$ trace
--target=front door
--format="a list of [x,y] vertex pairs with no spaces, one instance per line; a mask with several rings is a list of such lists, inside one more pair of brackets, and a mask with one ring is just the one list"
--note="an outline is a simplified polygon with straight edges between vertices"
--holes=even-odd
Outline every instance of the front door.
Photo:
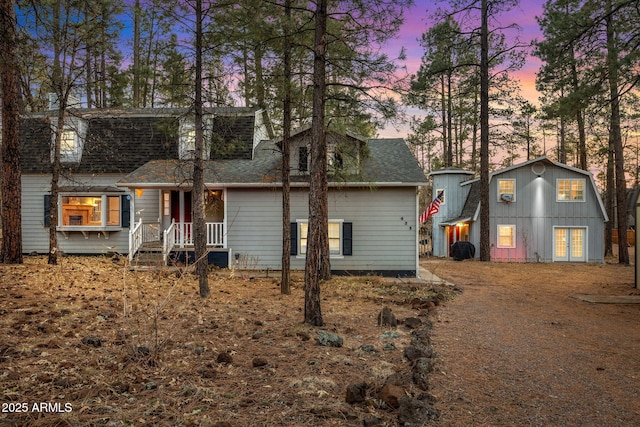
[[586,261],[586,228],[554,228],[554,261],[581,262]]

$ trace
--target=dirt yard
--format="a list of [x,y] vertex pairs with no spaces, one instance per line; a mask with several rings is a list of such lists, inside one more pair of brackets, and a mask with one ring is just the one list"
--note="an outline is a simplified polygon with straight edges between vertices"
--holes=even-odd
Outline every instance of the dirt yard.
[[[608,265],[483,264],[478,262],[428,261],[423,265],[458,286],[428,285],[374,277],[354,278],[337,277],[322,286],[324,330],[343,339],[342,347],[320,346],[321,329],[303,325],[303,293],[301,276],[294,276],[292,296],[281,296],[277,277],[223,270],[210,273],[211,298],[202,301],[197,295],[197,280],[183,269],[173,271],[131,272],[122,259],[65,257],[58,266],[47,266],[45,257],[27,257],[23,266],[0,265],[0,388],[2,392],[0,426],[367,426],[635,425],[639,424],[640,364],[640,305],[593,305],[573,299],[573,294],[633,294],[633,268]],[[418,331],[426,331],[429,319],[433,324],[431,344],[436,356],[408,361],[407,354]],[[390,308],[400,324],[396,328],[378,326],[378,315],[384,307]],[[416,380],[416,366],[428,361],[429,380]]]
[[614,265],[481,263],[476,261],[433,261],[422,264],[442,278],[457,284],[464,292],[438,312],[432,339],[439,363],[432,377],[432,393],[438,400],[437,406],[441,411],[441,426],[628,426],[640,424],[640,304],[590,304],[573,298],[580,294],[623,295],[640,295],[640,290],[634,288],[634,267]]
[[[279,280],[262,272],[252,275],[224,270],[210,273],[211,298],[202,301],[198,296],[196,278],[183,270],[134,273],[127,268],[123,260],[115,262],[107,257],[64,257],[58,266],[47,266],[45,257],[27,257],[23,266],[0,265],[0,385],[2,391],[0,425],[17,426],[190,426],[329,426],[396,425],[399,418],[398,398],[411,397],[427,395],[405,375],[412,369],[403,352],[411,341],[411,330],[405,326],[378,327],[378,314],[388,306],[399,322],[412,317],[414,329],[427,320],[428,309],[412,308],[411,300],[428,301],[438,295],[430,287],[374,277],[355,278],[337,277],[322,286],[323,330],[344,340],[341,347],[320,346],[320,329],[303,325],[303,293],[301,275],[295,275],[291,296],[280,295]],[[384,385],[392,380],[400,387],[380,395]],[[347,404],[347,389],[355,390]]]

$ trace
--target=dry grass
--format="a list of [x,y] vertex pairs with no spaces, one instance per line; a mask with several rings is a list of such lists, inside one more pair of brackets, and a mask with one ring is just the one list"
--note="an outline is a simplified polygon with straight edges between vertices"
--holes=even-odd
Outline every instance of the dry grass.
[[[410,369],[402,354],[411,333],[399,326],[397,339],[382,338],[385,328],[377,327],[377,315],[383,306],[389,306],[400,320],[417,314],[408,302],[413,298],[431,294],[428,286],[385,280],[375,277],[354,278],[338,277],[323,286],[322,307],[326,330],[343,336],[343,348],[320,347],[316,342],[318,329],[303,324],[303,294],[301,276],[294,275],[291,296],[280,295],[278,279],[257,272],[254,277],[232,278],[229,270],[210,273],[211,297],[205,300],[198,298],[196,278],[183,271],[131,272],[122,261],[115,262],[105,257],[64,257],[58,266],[47,266],[45,257],[26,257],[24,265],[0,265],[0,381],[5,412],[0,413],[1,425],[103,425],[108,426],[141,425],[168,426],[191,425],[280,426],[318,425],[323,426],[362,425],[363,418],[375,416],[385,425],[395,425],[397,414],[381,405],[349,405],[344,402],[347,385],[364,381],[377,388],[389,374]],[[33,403],[52,403],[47,412],[34,411]],[[376,353],[361,350],[363,344],[374,345]],[[254,368],[254,359],[260,357],[268,363]],[[27,410],[18,414],[16,404],[27,403]],[[382,350],[392,340],[398,350]],[[228,355],[226,362],[218,358],[221,353]]]

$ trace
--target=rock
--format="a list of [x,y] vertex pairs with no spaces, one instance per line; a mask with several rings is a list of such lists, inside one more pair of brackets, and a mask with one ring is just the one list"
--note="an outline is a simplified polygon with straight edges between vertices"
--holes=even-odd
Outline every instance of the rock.
[[390,308],[386,307],[384,307],[378,316],[378,326],[387,326],[396,327],[397,325],[397,320],[395,316],[392,312]]
[[363,427],[381,427],[385,425],[382,419],[374,416],[369,416],[363,419]]
[[412,379],[414,383],[419,388],[424,391],[428,390],[429,386],[429,375],[433,370],[433,359],[429,358],[418,358],[414,363],[412,367]]
[[216,359],[217,362],[220,363],[231,364],[233,361],[233,359],[230,353],[228,352],[223,352],[219,353]]
[[261,367],[268,365],[268,361],[264,358],[260,357],[255,357],[252,361],[252,365],[254,368]]
[[400,337],[400,335],[398,332],[394,331],[385,331],[385,332],[381,334],[380,338],[383,339],[396,339]]
[[259,329],[252,333],[252,339],[258,339],[261,337],[266,335],[267,333],[265,330]]
[[370,353],[375,353],[377,352],[374,346],[372,345],[364,344],[359,347],[362,351]]
[[82,341],[83,344],[95,347],[101,347],[103,342],[103,341],[99,336],[95,335],[90,335],[83,338]]
[[401,397],[399,401],[398,419],[399,425],[407,427],[417,427],[426,425],[431,421],[437,421],[440,416],[440,412],[430,404],[411,397]]
[[433,353],[431,346],[419,343],[413,343],[408,346],[405,350],[404,354],[406,358],[410,361],[414,361],[420,358],[428,358],[432,357]]
[[419,343],[427,345],[431,344],[430,330],[427,326],[422,328],[412,330],[412,337],[411,342],[414,343]]
[[349,404],[360,403],[365,402],[368,385],[364,382],[359,383],[351,384],[347,387],[345,401]]
[[317,335],[319,335],[317,340],[318,344],[322,346],[337,347],[343,347],[343,339],[339,335],[327,332],[323,330],[319,330]]
[[392,384],[386,384],[380,391],[378,394],[378,398],[385,402],[389,407],[394,408],[398,408],[400,404],[399,401],[407,396],[405,391],[402,387]]
[[392,351],[397,349],[397,348],[394,343],[390,342],[388,344],[387,342],[383,348],[384,351]]
[[199,346],[195,346],[194,350],[195,354],[200,355],[204,353],[205,348],[203,346],[197,345]]
[[405,319],[404,324],[406,326],[410,329],[416,329],[422,326],[422,321],[418,318],[414,317],[410,317],[410,318]]
[[147,390],[152,390],[157,389],[157,384],[155,384],[155,383],[151,381],[145,384],[146,391]]

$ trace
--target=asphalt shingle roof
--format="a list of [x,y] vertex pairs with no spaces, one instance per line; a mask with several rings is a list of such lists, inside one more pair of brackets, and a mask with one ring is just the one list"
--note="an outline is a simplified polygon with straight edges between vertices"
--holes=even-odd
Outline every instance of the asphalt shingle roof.
[[[421,184],[426,182],[426,178],[419,165],[402,139],[376,139],[368,141],[369,156],[364,162],[361,176],[350,182],[360,184],[379,183]],[[259,184],[280,183],[280,172],[281,155],[277,145],[272,141],[263,141],[255,148],[254,160],[240,159],[207,161],[205,168],[205,183],[244,184]],[[152,161],[118,181],[120,185],[137,184],[158,185],[176,183],[188,185],[191,176],[192,164],[187,161]],[[307,181],[309,177],[304,177],[302,181]]]
[[[179,118],[184,116],[184,111],[174,110],[118,110],[110,111],[88,110],[74,113],[87,124],[87,133],[81,161],[62,163],[63,173],[107,174],[112,173],[129,174],[120,181],[120,185],[135,184],[158,185],[162,184],[189,185],[193,164],[187,160],[179,160],[178,147]],[[218,111],[213,121],[213,142],[219,141],[219,146],[212,148],[211,159],[205,163],[205,181],[209,183],[240,184],[264,184],[279,183],[281,174],[280,168],[281,156],[278,141],[263,141],[253,150],[255,119],[254,110],[239,108]],[[402,138],[363,140],[352,135],[340,136],[332,132],[332,138],[350,138],[366,145],[366,155],[358,175],[348,177],[347,182],[354,184],[384,183],[391,184],[422,184],[426,182],[425,175]],[[51,174],[50,148],[52,139],[51,118],[45,114],[22,118],[21,124],[22,156],[22,174]],[[294,177],[293,182],[308,181],[308,176]],[[297,137],[304,137],[302,131]]]

